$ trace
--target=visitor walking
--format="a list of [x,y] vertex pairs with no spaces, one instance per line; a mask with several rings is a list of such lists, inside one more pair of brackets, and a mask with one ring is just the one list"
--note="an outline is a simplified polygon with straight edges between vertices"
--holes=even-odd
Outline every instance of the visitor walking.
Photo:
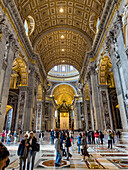
[[7,145],[9,145],[11,141],[11,131],[9,130],[7,134]]
[[54,131],[55,130],[51,129],[51,134],[50,132],[51,140],[51,144],[54,144]]
[[71,148],[71,143],[68,131],[67,133],[67,137],[65,142],[66,156],[68,161],[70,156],[71,158],[72,156],[69,151],[70,146]]
[[61,151],[61,138],[60,140],[59,135],[60,134],[56,135],[55,147],[56,151],[56,155],[55,166],[57,167],[61,165],[61,158],[62,160]]
[[95,139],[95,143],[98,144],[99,144],[99,133],[97,129],[95,133],[94,132]]
[[78,154],[80,154],[80,148],[82,135],[80,132],[78,137],[77,135],[77,142],[78,150]]
[[5,132],[4,129],[1,135],[1,142],[4,143],[5,139]]
[[81,150],[83,158],[81,161],[84,162],[85,160],[85,156],[91,157],[90,156],[87,150],[88,149],[86,135],[85,137],[85,133],[82,133],[81,146]]
[[111,131],[108,131],[108,149],[110,149],[111,148],[112,150],[112,138]]
[[26,166],[26,161],[28,154],[28,145],[29,147],[28,140],[28,134],[25,134],[24,139],[22,139],[19,145],[18,151],[19,161],[19,170],[25,170]]
[[[33,170],[34,166],[34,164],[36,153],[36,146],[37,140],[34,135],[33,131],[31,131],[30,134],[30,136],[28,140],[29,147],[28,152],[27,168],[27,170],[29,170],[30,162],[31,160],[31,170]],[[32,161],[31,159],[32,156]]]
[[95,144],[95,140],[94,131],[92,131],[91,134],[91,143],[94,144]]
[[16,144],[17,138],[17,134],[15,130],[14,135],[14,144]]
[[103,144],[104,133],[103,135],[102,131],[101,130],[99,134],[100,136],[99,135],[101,144]]

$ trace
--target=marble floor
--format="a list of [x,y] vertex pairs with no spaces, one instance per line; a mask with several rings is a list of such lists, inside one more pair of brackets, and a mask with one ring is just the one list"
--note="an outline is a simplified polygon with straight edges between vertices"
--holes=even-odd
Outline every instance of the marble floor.
[[[68,169],[109,169],[113,170],[120,169],[128,169],[128,145],[125,141],[120,140],[116,141],[114,145],[112,150],[107,149],[107,140],[104,140],[104,144],[102,145],[89,145],[89,146],[88,150],[90,155],[90,159],[86,158],[85,162],[81,162],[82,156],[78,154],[76,142],[75,143],[70,149],[71,155],[72,153],[72,158],[67,162],[65,157],[63,157],[62,166],[58,168],[54,168],[55,152],[54,145],[50,145],[50,137],[48,133],[46,133],[45,136],[44,140],[41,145],[40,150],[41,151],[36,154],[35,167],[34,169],[40,170],[45,168],[50,170],[53,169],[60,169],[64,168],[65,170]],[[7,146],[10,152],[10,158],[11,162],[7,169],[18,169],[18,159],[17,152],[18,144],[12,144],[9,146]]]

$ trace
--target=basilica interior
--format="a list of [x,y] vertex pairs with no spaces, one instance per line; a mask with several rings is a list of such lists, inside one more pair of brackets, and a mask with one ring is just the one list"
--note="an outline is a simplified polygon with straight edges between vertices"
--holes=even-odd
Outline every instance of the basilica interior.
[[[37,136],[39,132],[44,132],[44,140],[41,146],[41,151],[37,154],[35,164],[35,169],[49,168],[53,169],[52,162],[54,157],[54,146],[50,145],[50,130],[73,130],[75,133],[75,140],[79,131],[93,131],[98,130],[103,132],[110,130],[121,132],[121,139],[116,138],[113,149],[107,150],[107,135],[104,139],[104,145],[89,145],[89,151],[91,159],[85,161],[84,163],[80,162],[81,157],[77,152],[77,143],[73,144],[71,153],[73,157],[70,162],[66,162],[66,167],[73,169],[128,169],[128,102],[128,8],[128,0],[0,0],[0,135],[3,130],[14,132],[19,132],[34,131]],[[17,153],[18,145],[8,145],[11,163],[8,169],[18,169],[18,159]],[[46,161],[44,165],[42,161]]]
[[0,0],[0,133],[4,129],[13,131],[22,130],[22,131],[31,130],[38,132],[43,131],[48,131],[52,129],[58,129],[89,130],[106,130],[104,129],[120,130],[123,132],[128,132],[128,48],[128,19],[127,0],[62,0]]

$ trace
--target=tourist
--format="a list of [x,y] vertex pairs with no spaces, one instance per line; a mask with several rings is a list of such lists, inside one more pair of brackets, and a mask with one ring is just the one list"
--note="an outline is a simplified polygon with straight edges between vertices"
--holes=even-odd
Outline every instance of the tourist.
[[112,138],[111,131],[108,131],[108,149],[111,148],[112,150]]
[[89,129],[87,131],[87,143],[90,144],[91,144],[91,135]]
[[115,133],[112,129],[111,135],[113,143],[114,145],[115,141]]
[[82,133],[81,146],[81,150],[83,157],[82,161],[81,159],[82,162],[85,161],[85,156],[91,157],[90,156],[87,150],[88,149],[87,144],[87,140],[85,134],[86,133]]
[[78,154],[80,154],[80,150],[81,140],[82,136],[80,132],[78,137],[77,135],[77,142],[78,150]]
[[14,144],[16,144],[17,138],[17,134],[15,130],[14,135]]
[[4,143],[5,139],[5,132],[4,129],[1,135],[1,142]]
[[11,141],[11,131],[9,130],[7,134],[7,145],[9,145]]
[[51,138],[51,144],[54,144],[54,131],[55,130],[51,129],[51,134],[50,132]]
[[71,148],[71,143],[68,131],[67,133],[67,137],[65,142],[66,154],[67,160],[69,160],[69,157],[73,157],[72,156],[69,151],[70,146]]
[[61,165],[61,158],[62,160],[61,151],[61,138],[60,140],[59,135],[60,134],[56,135],[55,147],[56,151],[56,155],[55,166],[57,167]]
[[30,162],[32,156],[31,166],[31,170],[33,170],[34,166],[34,164],[36,153],[36,146],[37,140],[34,135],[33,131],[31,131],[30,134],[30,136],[28,140],[29,147],[28,152],[27,168],[27,170],[29,170]]
[[94,131],[92,131],[91,134],[91,143],[94,144],[95,144],[95,140]]
[[104,134],[103,134],[101,130],[99,134],[100,136],[100,141],[102,145],[103,143]]
[[22,170],[22,169],[25,170],[26,166],[26,161],[28,154],[28,145],[29,147],[28,140],[28,134],[25,134],[24,139],[22,139],[19,145],[18,151],[19,161],[19,169]]
[[95,133],[94,132],[95,139],[95,143],[98,144],[99,144],[99,133],[97,129]]
[[5,169],[8,165],[10,161],[9,158],[9,152],[5,146],[0,142],[0,170],[1,170]]

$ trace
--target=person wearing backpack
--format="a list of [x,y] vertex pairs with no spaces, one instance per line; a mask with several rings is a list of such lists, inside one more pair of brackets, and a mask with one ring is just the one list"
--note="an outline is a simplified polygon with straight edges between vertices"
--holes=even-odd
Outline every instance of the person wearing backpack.
[[112,150],[112,138],[111,131],[109,131],[108,134],[108,149],[111,148]]
[[19,163],[19,170],[25,170],[26,166],[26,161],[28,154],[28,145],[29,147],[28,140],[28,134],[25,134],[24,139],[22,139],[19,145],[18,149]]

